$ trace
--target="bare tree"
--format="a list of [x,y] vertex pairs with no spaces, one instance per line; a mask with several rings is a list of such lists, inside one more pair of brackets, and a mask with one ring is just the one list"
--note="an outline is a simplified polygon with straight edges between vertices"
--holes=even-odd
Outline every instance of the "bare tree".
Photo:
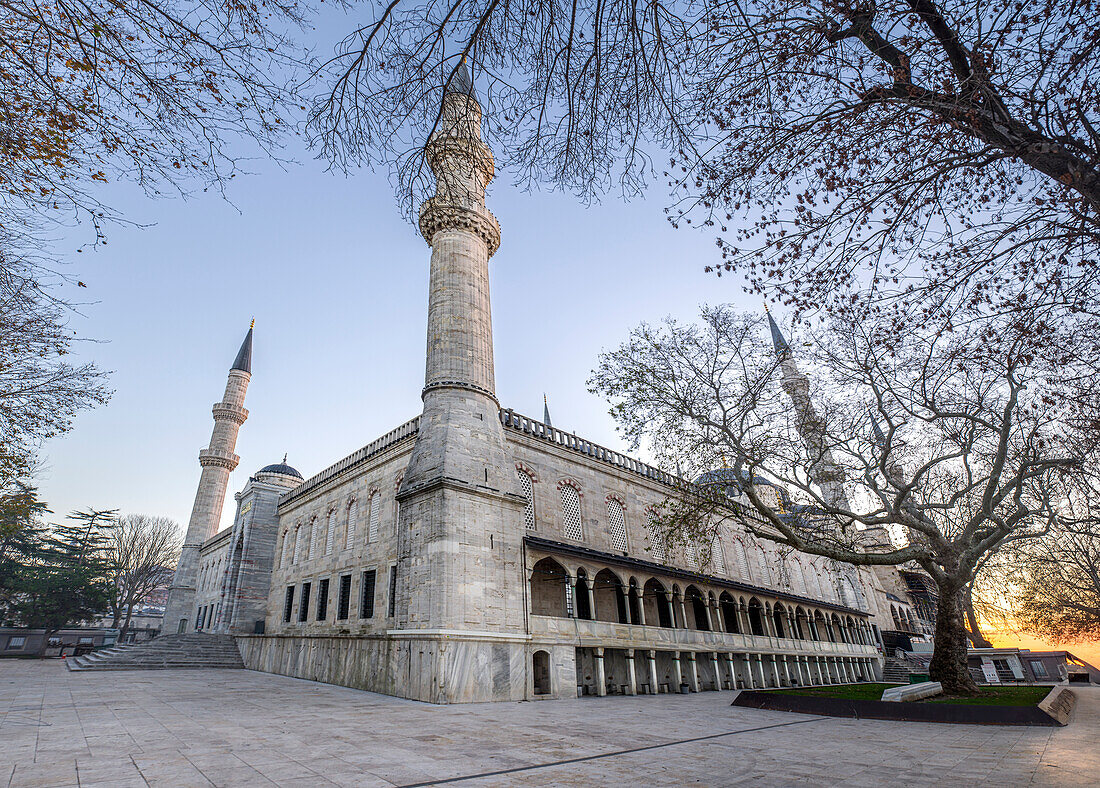
[[155,592],[167,588],[171,582],[182,544],[182,535],[178,524],[169,518],[139,514],[123,516],[113,531],[109,552],[111,584],[110,611],[113,618],[112,627],[120,629],[124,637],[129,628],[133,610]]
[[272,0],[251,4],[183,0],[149,3],[138,0],[58,0],[50,3],[4,0],[0,5],[4,35],[0,55],[0,184],[4,193],[2,223],[26,207],[38,218],[78,215],[90,219],[97,226],[112,211],[100,201],[95,183],[131,179],[154,195],[165,183],[182,189],[186,179],[197,179],[205,186],[219,186],[236,174],[240,151],[234,152],[231,143],[248,138],[270,152],[277,144],[292,97],[287,85],[301,56],[289,36],[310,7],[287,0]]
[[[1090,434],[1073,429],[1077,406],[1059,377],[1065,373],[1022,349],[1008,350],[979,341],[979,332],[944,334],[914,326],[902,344],[884,345],[880,339],[893,333],[868,319],[854,325],[830,320],[813,337],[812,347],[799,356],[803,371],[779,334],[772,349],[765,344],[759,319],[716,307],[703,311],[703,325],[640,326],[620,348],[602,355],[589,386],[613,401],[612,414],[623,433],[637,445],[646,441],[660,460],[691,475],[730,461],[746,479],[765,478],[785,492],[778,500],[751,483],[686,484],[678,497],[669,500],[664,519],[673,537],[708,540],[717,520],[733,517],[755,535],[805,552],[856,565],[894,565],[914,561],[934,579],[939,593],[931,674],[949,693],[968,694],[976,689],[966,667],[967,634],[964,619],[965,594],[980,560],[1008,544],[1042,534],[1060,519],[1053,495],[1059,480],[1079,472]],[[901,537],[893,545],[875,547],[861,535],[868,528],[885,528]]]
[[422,146],[438,119],[441,85],[463,56],[471,63],[487,106],[487,143],[520,180],[537,179],[591,196],[617,184],[630,193],[661,171],[675,190],[672,221],[706,225],[719,236],[726,269],[747,273],[755,287],[785,295],[803,309],[849,309],[851,290],[869,294],[880,307],[895,306],[900,329],[914,312],[943,324],[955,309],[981,306],[1000,313],[1095,312],[1100,240],[1100,47],[1095,46],[1097,2],[931,0],[769,0],[648,3],[458,0],[440,4],[379,3],[372,18],[348,36],[326,67],[331,85],[313,109],[314,130],[326,154],[337,163],[366,159],[396,165],[411,209],[427,179]]

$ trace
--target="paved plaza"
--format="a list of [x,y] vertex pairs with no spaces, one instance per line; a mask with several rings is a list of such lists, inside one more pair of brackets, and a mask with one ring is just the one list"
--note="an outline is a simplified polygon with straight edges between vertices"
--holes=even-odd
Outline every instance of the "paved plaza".
[[782,785],[1093,786],[1100,784],[1100,688],[1082,688],[1074,722],[1065,729],[943,725],[835,719],[729,707],[732,693],[435,706],[334,686],[244,670],[69,673],[59,662],[0,660],[0,785],[17,786],[404,786],[446,784],[460,786],[551,785],[587,786]]

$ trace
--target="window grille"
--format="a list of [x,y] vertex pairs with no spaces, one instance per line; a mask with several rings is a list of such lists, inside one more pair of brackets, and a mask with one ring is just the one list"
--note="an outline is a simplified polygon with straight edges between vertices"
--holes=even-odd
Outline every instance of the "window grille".
[[336,524],[336,511],[334,509],[329,511],[326,531],[324,555],[330,555],[334,548],[334,543]]
[[314,553],[314,548],[313,544],[314,540],[314,529],[315,517],[307,523],[305,537],[305,548],[306,552],[305,556],[306,560],[311,559]]
[[291,620],[295,589],[293,585],[286,588],[283,619],[284,623],[289,623]]
[[362,619],[372,618],[374,614],[374,607],[376,576],[375,570],[368,570],[363,572],[362,577],[361,597],[359,617]]
[[716,574],[724,575],[727,571],[726,564],[721,542],[720,535],[714,534],[711,544],[711,567]]
[[299,524],[295,526],[294,535],[294,545],[292,561],[293,565],[299,562],[301,547],[301,525]]
[[288,553],[291,538],[289,530],[283,533],[282,547],[280,555],[279,566],[281,568],[286,568],[287,565]]
[[328,578],[320,580],[317,604],[317,608],[316,621],[325,621],[327,618],[327,611],[329,599],[329,592],[330,582]]
[[625,515],[623,505],[617,500],[612,498],[607,500],[609,524],[611,531],[612,545],[613,549],[623,553],[627,552],[627,538],[625,522]]
[[734,549],[738,570],[742,579],[751,581],[752,578],[746,552],[742,541],[738,539],[734,543]]
[[533,495],[533,486],[531,477],[527,472],[520,470],[518,473],[522,491],[526,499],[524,511],[525,524],[528,531],[535,531],[535,519]]
[[347,525],[345,543],[345,549],[351,548],[354,543],[356,533],[358,514],[358,504],[357,500],[352,500],[348,506],[347,519]]
[[801,594],[807,594],[808,592],[805,579],[800,561],[795,560],[791,566],[791,584],[793,590]]
[[302,584],[302,589],[300,597],[298,620],[300,622],[306,622],[308,617],[311,587],[311,583],[307,582]]
[[667,563],[667,551],[665,535],[662,531],[655,514],[650,513],[647,525],[647,529],[649,533],[650,545],[650,551],[655,561],[662,563]]
[[561,494],[564,531],[566,537],[575,540],[581,540],[583,536],[581,525],[580,502],[577,490],[569,484],[562,484],[560,488]]
[[699,547],[694,541],[690,541],[689,543],[685,544],[684,549],[685,563],[688,568],[693,569],[699,569],[698,551]]
[[369,517],[368,542],[374,542],[378,539],[379,533],[380,505],[380,494],[375,492],[371,495],[370,502]]
[[337,617],[338,620],[345,620],[349,618],[351,585],[351,574],[340,576]]

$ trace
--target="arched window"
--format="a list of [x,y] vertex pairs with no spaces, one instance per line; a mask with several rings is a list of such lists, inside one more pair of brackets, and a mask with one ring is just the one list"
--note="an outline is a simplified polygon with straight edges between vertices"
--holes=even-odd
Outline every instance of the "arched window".
[[740,539],[734,540],[734,550],[738,571],[743,580],[751,581],[752,577],[746,551],[743,543]]
[[790,566],[792,589],[797,593],[805,595],[807,591],[805,579],[800,561],[794,560]]
[[367,538],[367,542],[374,542],[378,539],[379,533],[380,505],[380,494],[376,491],[371,494],[369,501],[369,520]]
[[327,527],[325,537],[324,555],[329,555],[333,552],[334,546],[336,526],[336,509],[332,508],[328,514],[327,523]]
[[710,562],[713,570],[715,574],[724,575],[727,571],[726,564],[721,542],[720,535],[716,533],[712,538]]
[[655,512],[650,511],[648,515],[647,528],[649,536],[650,546],[650,552],[654,560],[660,563],[667,563],[667,549],[665,539],[665,535],[662,531]]
[[524,509],[524,515],[526,530],[531,531],[535,531],[535,516],[533,494],[533,483],[530,474],[519,468],[517,471],[522,492],[526,499],[526,503]]
[[769,557],[767,552],[758,545],[754,545],[759,560],[760,574],[760,582],[769,586],[773,584],[771,568],[769,564]]
[[287,566],[288,554],[291,538],[289,529],[283,533],[283,537],[282,548],[280,556],[280,568],[284,568]]
[[625,553],[627,552],[627,539],[625,521],[625,513],[623,505],[620,501],[614,498],[608,498],[607,502],[609,523],[611,534],[612,546],[614,550]]
[[299,562],[301,550],[301,525],[300,523],[295,526],[294,533],[294,545],[292,561],[293,565]]
[[353,546],[356,534],[358,515],[358,503],[357,499],[353,499],[348,503],[347,516],[347,524],[345,540],[345,549],[349,549]]
[[581,540],[583,536],[581,524],[580,503],[578,491],[569,483],[563,482],[559,484],[562,504],[562,514],[565,537],[576,540]]
[[699,565],[698,554],[698,545],[691,539],[684,545],[684,551],[685,565],[691,569],[698,569]]

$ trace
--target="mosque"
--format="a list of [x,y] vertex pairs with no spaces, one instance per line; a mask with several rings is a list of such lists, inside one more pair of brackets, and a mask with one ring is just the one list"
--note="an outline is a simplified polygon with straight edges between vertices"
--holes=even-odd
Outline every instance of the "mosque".
[[[644,694],[867,681],[882,676],[885,634],[931,632],[930,599],[904,572],[893,568],[857,568],[798,553],[785,555],[729,523],[708,547],[669,548],[654,521],[654,510],[676,490],[671,474],[552,426],[546,407],[541,422],[500,405],[496,393],[487,263],[500,244],[499,224],[485,205],[485,189],[494,175],[494,159],[481,138],[481,109],[464,66],[445,89],[441,122],[425,149],[438,186],[419,212],[419,229],[431,248],[425,381],[422,413],[307,479],[284,461],[259,469],[236,496],[233,526],[218,532],[229,476],[239,460],[234,450],[251,373],[252,328],[231,366],[224,396],[213,408],[214,428],[209,446],[200,452],[201,477],[161,632],[205,631],[235,635],[246,667],[437,703],[517,700],[615,694]],[[787,387],[800,374],[775,322],[771,324]]]

